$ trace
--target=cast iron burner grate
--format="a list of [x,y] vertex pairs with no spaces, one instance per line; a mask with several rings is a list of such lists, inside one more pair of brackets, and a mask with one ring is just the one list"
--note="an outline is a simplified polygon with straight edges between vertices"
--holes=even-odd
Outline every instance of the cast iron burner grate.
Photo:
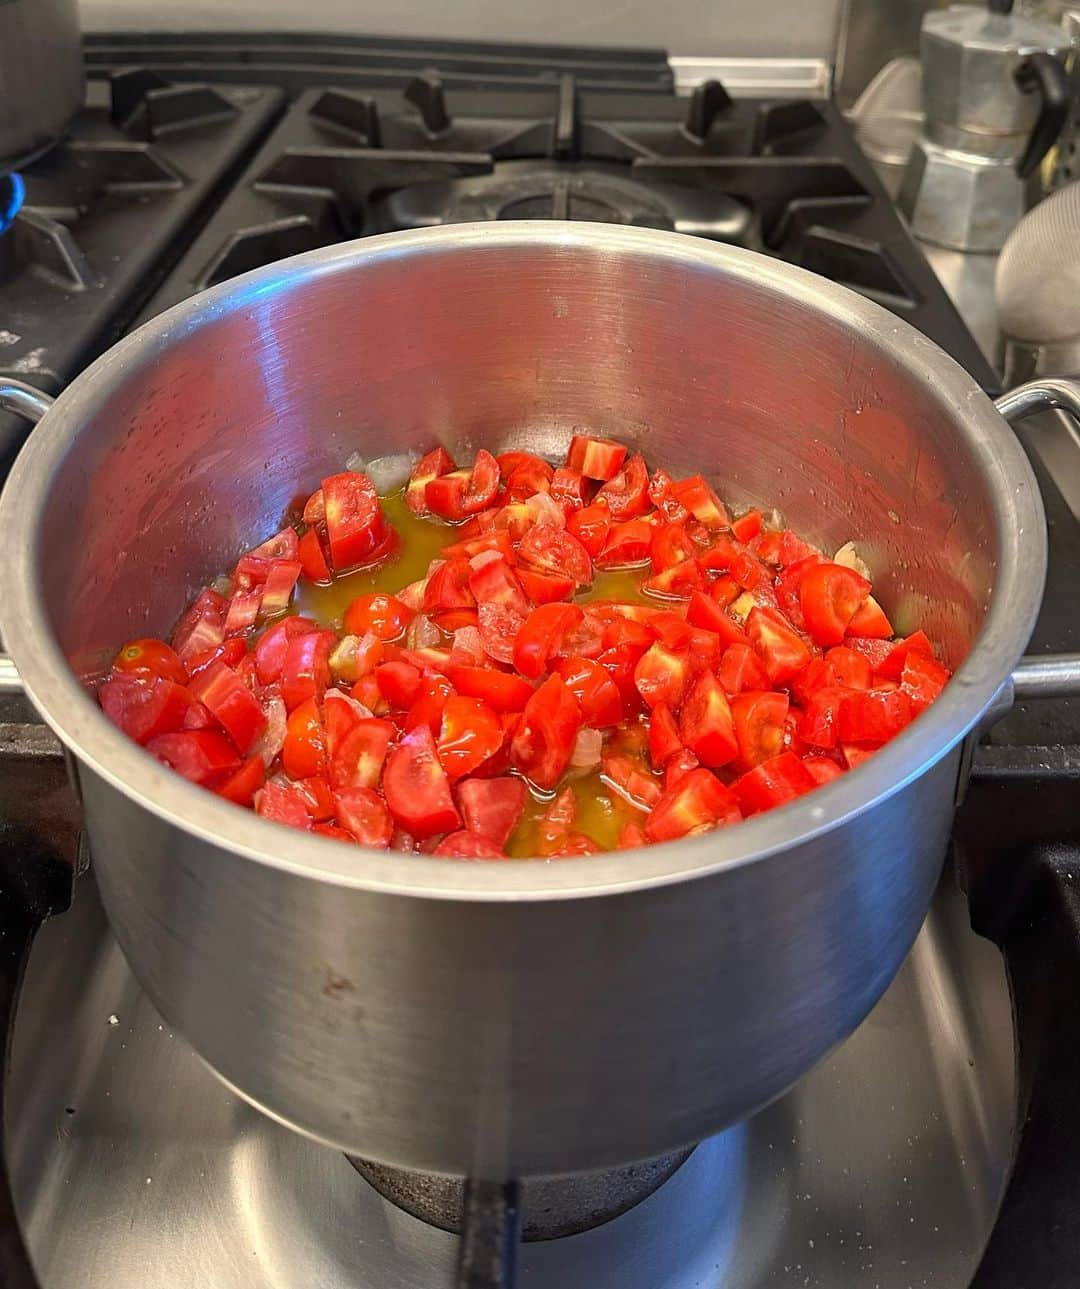
[[[105,82],[90,82],[85,106],[62,141],[22,172],[26,198],[0,241],[0,298],[4,302],[0,341],[0,374],[15,376],[54,394],[122,333],[200,223],[207,202],[222,181],[233,175],[280,108],[283,96],[275,89],[249,86],[174,84],[153,71],[129,68]],[[0,455],[10,451],[26,432],[22,424],[0,416]]]

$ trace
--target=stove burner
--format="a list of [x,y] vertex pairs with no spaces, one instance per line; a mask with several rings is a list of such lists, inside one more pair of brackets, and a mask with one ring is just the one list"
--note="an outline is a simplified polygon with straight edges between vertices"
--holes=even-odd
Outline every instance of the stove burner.
[[25,196],[25,182],[19,174],[11,173],[0,177],[0,235],[6,232],[13,222],[23,204]]
[[371,201],[365,233],[482,220],[544,218],[615,223],[679,231],[746,246],[758,242],[757,223],[749,206],[719,191],[633,177],[625,167],[599,162],[572,162],[537,159],[499,162],[488,173],[404,186]]
[[[692,1153],[693,1147],[647,1160],[595,1172],[531,1178],[522,1183],[522,1236],[524,1243],[551,1240],[577,1234],[605,1224],[639,1204],[673,1176]],[[386,1199],[414,1217],[447,1232],[458,1233],[460,1229],[465,1181],[458,1177],[407,1170],[346,1156],[363,1178]]]

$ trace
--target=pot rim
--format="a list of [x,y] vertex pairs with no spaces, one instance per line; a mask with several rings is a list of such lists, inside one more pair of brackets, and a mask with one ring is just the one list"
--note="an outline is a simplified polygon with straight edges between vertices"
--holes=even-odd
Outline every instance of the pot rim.
[[[257,863],[343,887],[416,897],[498,902],[576,898],[646,889],[756,862],[847,823],[927,771],[968,733],[994,698],[1024,650],[1041,603],[1047,556],[1045,518],[1036,479],[1018,439],[973,378],[931,340],[886,309],[840,285],[761,254],[676,233],[601,224],[551,221],[510,221],[459,225],[369,237],[308,252],[244,274],[172,307],[107,350],[62,393],[18,455],[0,499],[0,532],[26,535],[0,570],[0,630],[28,693],[47,723],[82,764],[153,813],[188,833]],[[905,731],[855,770],[796,801],[728,829],[636,850],[558,861],[512,860],[489,864],[376,851],[290,830],[228,803],[166,769],[112,725],[87,693],[58,646],[36,588],[41,516],[52,476],[92,411],[145,353],[278,287],[391,259],[458,250],[499,251],[541,245],[556,253],[576,250],[647,255],[677,268],[715,270],[767,284],[889,349],[910,379],[925,388],[968,439],[973,458],[987,479],[1001,542],[988,612],[970,651],[939,699]]]

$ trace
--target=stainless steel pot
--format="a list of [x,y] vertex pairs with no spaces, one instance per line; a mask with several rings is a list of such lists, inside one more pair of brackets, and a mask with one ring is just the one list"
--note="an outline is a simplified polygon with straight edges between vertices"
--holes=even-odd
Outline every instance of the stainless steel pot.
[[[226,1082],[274,1117],[359,1156],[416,1168],[497,1176],[591,1169],[660,1153],[717,1131],[780,1094],[865,1017],[912,945],[938,876],[962,779],[964,739],[1003,698],[1038,611],[1046,557],[1043,509],[1027,459],[1004,420],[1059,402],[1080,410],[1076,388],[1047,381],[994,405],[957,364],[894,315],[838,286],[774,260],[676,235],[595,225],[534,222],[470,225],[374,238],[308,254],[237,279],[174,308],[114,347],[59,396],[17,460],[0,503],[9,557],[0,570],[1,628],[28,693],[74,756],[100,889],[122,947],[151,998]],[[855,537],[899,629],[923,623],[958,672],[938,703],[859,770],[796,803],[732,829],[637,852],[577,860],[479,865],[369,852],[281,829],[179,780],[109,725],[80,681],[129,636],[167,632],[190,593],[273,527],[298,487],[316,481],[357,450],[371,457],[443,439],[455,452],[515,445],[555,454],[578,425],[630,439],[669,470],[708,472],[729,497],[780,504],[790,522],[830,550]],[[1018,688],[1050,694],[1077,682],[1075,658],[1016,672]]]
[[0,175],[17,168],[56,142],[84,100],[84,77],[80,27],[77,0],[0,0]]

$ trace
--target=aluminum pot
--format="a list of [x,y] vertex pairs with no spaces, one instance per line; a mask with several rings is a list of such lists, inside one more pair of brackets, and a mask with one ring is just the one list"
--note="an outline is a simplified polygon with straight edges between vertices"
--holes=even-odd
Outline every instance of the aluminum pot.
[[77,0],[0,0],[0,175],[17,168],[57,142],[84,100],[84,76],[80,26]]
[[[718,1131],[779,1095],[866,1016],[911,947],[939,875],[963,771],[963,741],[1006,692],[1039,608],[1046,556],[1043,509],[1028,461],[999,411],[964,371],[922,335],[867,299],[775,260],[673,234],[589,224],[526,222],[470,225],[377,237],[304,255],[236,279],[172,309],[115,346],[58,397],[18,458],[0,502],[9,555],[0,570],[1,629],[29,695],[73,755],[101,895],[122,947],[149,996],[226,1083],[276,1119],[356,1155],[412,1168],[496,1176],[591,1169],[660,1153]],[[176,778],[109,724],[81,682],[128,637],[167,632],[189,595],[274,527],[293,496],[359,452],[372,457],[442,441],[463,457],[479,445],[559,454],[579,426],[628,439],[669,471],[708,473],[729,498],[779,504],[789,522],[830,550],[855,537],[899,629],[922,623],[958,671],[937,704],[861,768],[802,800],[733,828],[637,852],[558,861],[476,864],[368,851],[280,828]],[[1077,672],[1068,659],[1018,674],[1029,693],[1060,689]],[[1072,386],[1052,383],[1014,396],[1011,415],[1078,398]],[[41,397],[8,389],[8,403]]]

